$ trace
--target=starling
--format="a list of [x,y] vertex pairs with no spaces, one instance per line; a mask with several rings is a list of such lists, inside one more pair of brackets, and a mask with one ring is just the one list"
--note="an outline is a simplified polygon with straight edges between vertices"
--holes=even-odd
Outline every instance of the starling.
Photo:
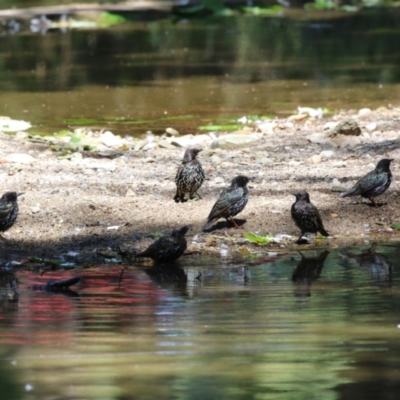
[[145,250],[135,255],[135,257],[145,257],[153,259],[156,262],[169,262],[173,261],[177,259],[183,254],[187,247],[187,242],[185,238],[185,235],[192,225],[188,225],[175,230],[171,232],[170,236],[162,237],[158,239],[153,243]]
[[175,179],[177,190],[174,199],[177,202],[184,202],[184,197],[185,193],[189,193],[189,198],[193,200],[195,192],[201,200],[201,196],[196,192],[201,186],[205,178],[204,171],[202,167],[200,162],[196,158],[197,154],[203,150],[195,148],[190,148],[185,151],[184,157],[182,163],[179,167]]
[[294,221],[296,225],[300,228],[301,232],[297,242],[300,242],[301,238],[306,232],[315,233],[320,232],[324,236],[329,236],[329,234],[324,227],[318,210],[314,204],[310,202],[309,194],[306,191],[302,190],[294,194],[296,198],[296,202],[292,205],[291,210],[291,214]]
[[17,218],[19,210],[17,199],[18,194],[15,192],[6,192],[0,199],[0,232],[4,232],[11,228],[15,222]]
[[392,174],[390,170],[390,164],[393,159],[381,159],[378,163],[375,169],[371,171],[357,182],[352,188],[345,192],[340,194],[340,197],[344,197],[360,195],[365,198],[369,199],[376,208],[378,205],[373,198],[378,196],[384,193],[389,187],[391,183],[392,179]]
[[203,227],[203,231],[207,231],[212,225],[215,222],[220,218],[224,218],[227,220],[231,220],[235,227],[238,228],[238,226],[232,217],[233,217],[242,211],[245,207],[248,201],[249,193],[247,186],[249,178],[245,176],[239,175],[232,180],[231,185],[223,190],[213,207],[209,215],[206,223]]

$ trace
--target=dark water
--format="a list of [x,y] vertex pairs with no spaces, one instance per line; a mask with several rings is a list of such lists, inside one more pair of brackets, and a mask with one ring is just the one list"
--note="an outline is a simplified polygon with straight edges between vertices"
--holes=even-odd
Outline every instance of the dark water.
[[327,107],[334,112],[340,109],[397,105],[399,97],[400,14],[396,8],[359,14],[299,14],[295,11],[284,13],[288,17],[260,18],[243,17],[233,18],[211,18],[203,20],[170,19],[151,21],[132,21],[110,29],[86,30],[54,30],[32,33],[28,30],[15,34],[3,27],[0,51],[0,115],[31,121],[35,131],[47,133],[79,126],[93,126],[99,129],[108,128],[117,133],[139,135],[150,129],[160,133],[169,125],[184,133],[199,132],[199,127],[209,124],[227,124],[226,119],[234,120],[245,115],[269,116],[286,115],[296,112],[298,106]]
[[[181,268],[170,272],[163,269],[127,267],[120,283],[121,267],[105,266],[75,271],[31,272],[15,272],[20,284],[20,297],[16,302],[3,301],[0,323],[0,392],[9,394],[6,399],[336,399],[396,399],[399,393],[400,371],[399,343],[400,305],[400,271],[398,262],[400,251],[398,243],[376,246],[304,253],[305,259],[297,253],[280,256],[266,256],[260,259],[240,263],[214,258],[181,261]],[[74,275],[83,278],[72,293],[52,293],[30,290],[32,284],[42,284],[51,279],[61,279]]]

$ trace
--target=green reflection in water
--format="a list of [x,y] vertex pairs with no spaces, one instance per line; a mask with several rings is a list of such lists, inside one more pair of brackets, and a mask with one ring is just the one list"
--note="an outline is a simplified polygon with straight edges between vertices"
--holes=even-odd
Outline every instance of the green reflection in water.
[[[36,398],[123,399],[137,398],[182,399],[347,399],[345,389],[341,393],[338,388],[357,388],[358,398],[367,398],[369,391],[362,388],[374,375],[377,387],[386,385],[385,394],[397,393],[400,367],[397,324],[400,300],[398,260],[400,247],[396,245],[382,245],[377,247],[331,250],[323,262],[316,252],[306,251],[306,261],[296,253],[267,263],[261,259],[236,265],[228,260],[212,259],[183,260],[181,265],[187,277],[181,283],[175,280],[183,274],[164,270],[159,278],[151,268],[142,270],[132,267],[126,270],[122,284],[118,286],[119,267],[95,268],[79,271],[84,285],[78,289],[79,297],[70,297],[28,290],[32,281],[63,278],[72,272],[56,271],[43,277],[31,272],[21,272],[18,276],[21,282],[19,307],[6,313],[7,318],[0,323],[0,340],[17,351],[13,357],[21,382],[30,382],[35,389],[31,392]],[[201,273],[201,281],[195,279]]]
[[[66,128],[70,120],[80,120],[85,125],[88,120],[103,121],[112,115],[116,123],[107,120],[107,126],[121,134],[140,134],[149,129],[162,133],[169,123],[183,133],[198,132],[198,127],[212,123],[219,119],[247,115],[274,115],[294,113],[298,106],[327,107],[332,110],[348,108],[376,107],[398,102],[400,73],[396,56],[399,52],[399,31],[395,28],[398,24],[397,14],[386,11],[336,16],[330,19],[323,13],[319,19],[307,20],[307,14],[287,13],[288,18],[258,18],[244,17],[172,22],[168,20],[132,23],[113,29],[93,31],[73,31],[26,35],[6,35],[2,37],[3,46],[0,50],[0,114],[31,120],[37,130],[51,133]],[[130,122],[150,121],[144,126],[136,126]],[[188,120],[179,120],[180,116],[194,116]],[[129,122],[129,126],[121,126],[122,118]]]

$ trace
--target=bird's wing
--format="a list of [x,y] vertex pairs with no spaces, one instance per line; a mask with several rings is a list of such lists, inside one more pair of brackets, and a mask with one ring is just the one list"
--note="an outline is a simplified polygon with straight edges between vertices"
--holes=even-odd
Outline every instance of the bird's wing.
[[317,208],[314,204],[310,203],[308,203],[306,209],[307,207],[307,211],[311,214],[311,213],[314,214],[317,220],[318,226],[324,227],[323,226],[323,224],[322,219],[319,212]]
[[388,178],[388,173],[382,173],[376,174],[376,171],[372,171],[358,181],[351,189],[344,193],[342,197],[350,195],[359,195],[367,193],[375,188],[383,185],[387,182]]
[[157,252],[162,251],[162,252],[170,247],[173,243],[174,239],[170,237],[163,237],[159,239],[158,239],[150,245],[147,249],[137,254],[136,253],[136,257],[149,257],[153,255]]
[[0,220],[6,219],[8,215],[9,215],[13,208],[13,204],[11,203],[2,203],[4,204],[0,204]]
[[229,207],[237,202],[242,199],[243,195],[243,188],[239,187],[240,188],[235,188],[229,187],[224,190],[220,195],[218,199],[214,205],[209,215],[208,219],[209,221],[213,219],[217,218],[226,211]]

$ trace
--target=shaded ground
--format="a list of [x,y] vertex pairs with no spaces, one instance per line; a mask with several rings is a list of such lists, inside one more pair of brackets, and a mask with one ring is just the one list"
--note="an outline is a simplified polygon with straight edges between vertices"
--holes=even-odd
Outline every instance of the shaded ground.
[[[262,132],[262,140],[248,148],[218,152],[219,160],[212,159],[214,152],[207,148],[199,155],[208,179],[199,191],[203,200],[176,204],[172,199],[175,193],[174,175],[185,151],[181,148],[168,149],[156,147],[150,151],[128,151],[113,160],[93,158],[99,168],[88,168],[87,152],[82,160],[60,160],[55,153],[38,144],[4,134],[0,135],[0,171],[3,191],[14,190],[25,193],[20,199],[20,214],[16,225],[4,235],[8,239],[0,242],[2,262],[24,255],[55,258],[62,254],[67,258],[75,259],[76,255],[65,255],[71,251],[78,252],[88,262],[97,262],[113,255],[112,248],[142,249],[153,240],[147,235],[190,223],[195,224],[188,235],[191,251],[220,253],[221,248],[228,248],[228,254],[253,252],[286,251],[306,247],[294,245],[292,239],[260,248],[249,244],[243,237],[243,230],[263,235],[268,233],[298,235],[298,230],[290,218],[290,208],[295,199],[291,194],[300,189],[306,189],[319,209],[326,228],[333,237],[317,243],[319,247],[357,244],[367,240],[387,241],[398,236],[389,226],[400,221],[397,177],[399,169],[400,144],[396,127],[399,110],[383,109],[365,114],[355,113],[353,117],[359,124],[363,133],[361,141],[344,140],[337,148],[328,143],[322,144],[311,143],[306,137],[311,134],[326,132],[328,127],[348,117],[349,113],[319,120],[307,119],[298,122],[277,119],[274,133]],[[220,191],[238,174],[245,174],[251,177],[249,203],[239,218],[248,220],[237,230],[229,227],[221,220],[216,231],[203,234],[201,228]],[[395,179],[388,191],[378,199],[380,203],[388,203],[378,208],[369,207],[367,199],[355,198],[338,199],[338,192],[332,191],[332,180],[337,177],[343,186],[349,186],[373,168],[381,158],[393,158],[392,171]],[[36,160],[29,164],[4,162],[10,153],[29,153]],[[333,156],[313,165],[309,159],[327,149],[333,150]],[[112,162],[116,167],[113,172],[100,168]],[[366,134],[366,127],[371,131],[371,122],[379,127]]]

